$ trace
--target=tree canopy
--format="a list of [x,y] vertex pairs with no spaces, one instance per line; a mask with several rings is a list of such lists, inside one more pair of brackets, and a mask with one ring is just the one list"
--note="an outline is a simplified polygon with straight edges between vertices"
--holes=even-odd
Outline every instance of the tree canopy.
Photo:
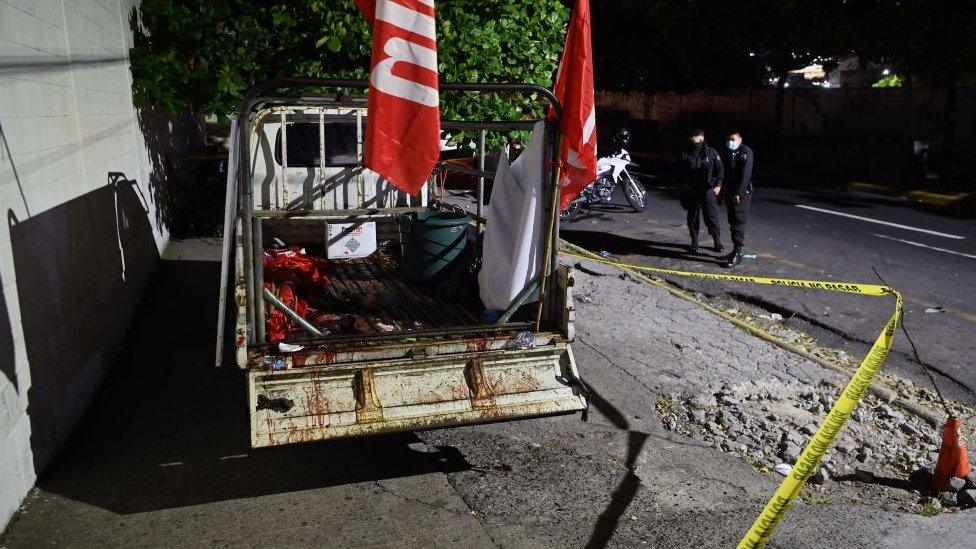
[[607,89],[655,91],[659,90],[732,89],[766,85],[774,78],[814,62],[826,62],[845,54],[858,54],[865,61],[883,62],[903,77],[906,83],[943,87],[952,76],[965,84],[976,78],[976,12],[970,0],[623,0],[593,0],[594,42],[598,88]]
[[867,58],[884,61],[897,74],[906,77],[910,83],[938,87],[953,85],[976,85],[976,7],[971,0],[898,0],[857,0],[851,7],[851,18],[866,22],[859,26],[858,51]]
[[[191,0],[143,0],[132,18],[135,37],[130,56],[136,105],[159,105],[172,112],[188,109],[208,114],[226,115],[238,110],[244,91],[251,85],[278,76],[341,77],[366,78],[370,60],[370,29],[352,0],[279,0],[275,2]],[[551,87],[570,11],[558,0],[504,0],[489,2],[478,0],[438,0],[438,68],[444,81],[529,82]],[[465,101],[445,94],[441,110],[447,118],[509,118],[523,115],[513,101],[492,95],[465,95]],[[525,107],[534,115],[542,115],[542,104]]]

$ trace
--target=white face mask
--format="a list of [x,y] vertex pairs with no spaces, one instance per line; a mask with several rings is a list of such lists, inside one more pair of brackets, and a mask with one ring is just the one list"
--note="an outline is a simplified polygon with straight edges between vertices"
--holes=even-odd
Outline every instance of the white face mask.
[[741,142],[736,140],[728,140],[727,145],[728,149],[734,151],[738,149],[740,145]]

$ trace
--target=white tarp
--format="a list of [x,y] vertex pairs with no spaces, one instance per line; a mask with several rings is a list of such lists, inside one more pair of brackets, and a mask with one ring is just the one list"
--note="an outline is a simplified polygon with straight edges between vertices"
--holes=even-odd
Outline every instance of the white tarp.
[[500,155],[486,215],[486,227],[483,242],[482,268],[479,274],[480,297],[487,310],[505,310],[519,293],[541,270],[543,249],[543,225],[542,203],[544,148],[544,122],[538,122],[534,127],[528,146],[510,167],[505,150]]

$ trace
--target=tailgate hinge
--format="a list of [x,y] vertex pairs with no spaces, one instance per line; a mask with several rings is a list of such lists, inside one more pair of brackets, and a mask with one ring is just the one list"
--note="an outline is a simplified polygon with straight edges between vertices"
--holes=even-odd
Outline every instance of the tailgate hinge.
[[355,378],[355,394],[357,402],[356,413],[356,417],[357,423],[367,423],[383,420],[383,413],[380,401],[375,390],[375,377],[372,369],[364,369],[356,371]]
[[473,358],[468,363],[465,369],[465,379],[467,383],[471,397],[471,403],[473,408],[486,408],[495,406],[494,396],[494,392],[487,380],[482,358]]

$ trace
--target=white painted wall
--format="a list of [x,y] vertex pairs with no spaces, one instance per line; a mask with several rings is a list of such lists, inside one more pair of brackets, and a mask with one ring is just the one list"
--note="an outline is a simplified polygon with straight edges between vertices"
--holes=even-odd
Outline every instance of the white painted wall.
[[[168,234],[159,210],[160,180],[150,185],[153,167],[132,101],[128,54],[133,39],[129,28],[129,11],[138,0],[0,0],[0,176],[0,212],[7,221],[0,223],[0,368],[0,530],[6,525],[43,468],[58,449],[85,408],[119,346]],[[133,183],[127,204],[144,204],[121,214],[111,204],[114,192],[107,185],[109,172],[122,172]],[[37,316],[36,310],[46,315],[25,324],[21,316]],[[31,426],[39,421],[45,426],[42,434]],[[23,277],[43,279],[41,287]],[[26,292],[35,303],[22,303]]]

